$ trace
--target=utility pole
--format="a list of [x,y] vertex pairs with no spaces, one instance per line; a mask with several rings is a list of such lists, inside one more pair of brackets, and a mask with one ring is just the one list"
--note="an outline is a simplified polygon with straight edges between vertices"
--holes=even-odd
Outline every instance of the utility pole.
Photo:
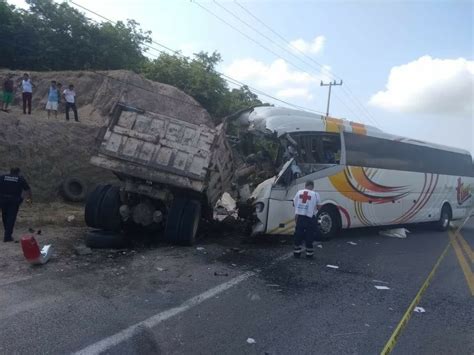
[[331,90],[332,86],[341,86],[343,83],[342,79],[338,84],[335,79],[334,81],[327,83],[328,84],[322,82],[321,80],[320,86],[329,86],[328,100],[327,105],[326,117],[330,116],[329,115],[330,100],[331,94]]

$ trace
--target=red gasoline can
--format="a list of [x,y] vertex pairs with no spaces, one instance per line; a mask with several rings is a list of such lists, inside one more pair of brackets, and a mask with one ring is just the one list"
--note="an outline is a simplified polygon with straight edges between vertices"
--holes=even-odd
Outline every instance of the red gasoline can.
[[35,261],[39,259],[41,255],[40,249],[36,240],[33,235],[24,235],[21,239],[21,244],[24,256],[30,262]]

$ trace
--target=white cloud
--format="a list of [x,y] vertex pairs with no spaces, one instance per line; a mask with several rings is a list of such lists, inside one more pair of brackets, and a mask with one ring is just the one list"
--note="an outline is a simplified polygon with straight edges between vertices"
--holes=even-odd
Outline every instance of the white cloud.
[[[313,99],[313,93],[318,86],[321,80],[328,80],[327,75],[312,75],[303,71],[293,70],[286,61],[282,59],[278,59],[268,64],[252,58],[236,59],[229,65],[223,68],[223,72],[227,75],[233,78],[265,91],[270,92],[280,98],[296,98],[303,99],[307,101]],[[330,66],[325,66],[326,72],[330,71]]]
[[284,89],[277,91],[276,96],[280,98],[302,98],[308,100],[308,101],[313,99],[313,95],[311,94],[307,88],[287,88],[289,89]]
[[304,41],[306,40],[300,38],[290,42],[291,46],[292,47],[297,49],[301,52],[305,53],[310,53],[315,54],[320,53],[323,49],[325,42],[326,38],[321,35],[316,37],[311,41]]
[[371,97],[369,104],[392,112],[413,113],[472,116],[473,112],[474,92],[474,62],[463,58],[453,59],[438,59],[428,56],[424,56],[405,65],[397,66],[392,68],[384,91],[379,91]]

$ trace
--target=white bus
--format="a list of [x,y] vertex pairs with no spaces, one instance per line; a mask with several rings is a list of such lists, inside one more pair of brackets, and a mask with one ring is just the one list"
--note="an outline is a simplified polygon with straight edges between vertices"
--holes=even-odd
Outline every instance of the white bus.
[[252,128],[277,135],[283,143],[277,158],[283,165],[278,175],[259,184],[253,192],[250,201],[253,207],[252,235],[261,234],[293,234],[295,225],[292,200],[298,190],[302,189],[306,180],[313,180],[317,192],[321,195],[322,206],[317,216],[322,239],[333,237],[340,229],[426,222],[433,222],[440,230],[446,230],[451,220],[462,219],[473,206],[474,170],[472,158],[468,151],[419,141],[387,134],[376,128],[357,123],[285,108],[257,107],[241,114],[240,120],[247,120]]

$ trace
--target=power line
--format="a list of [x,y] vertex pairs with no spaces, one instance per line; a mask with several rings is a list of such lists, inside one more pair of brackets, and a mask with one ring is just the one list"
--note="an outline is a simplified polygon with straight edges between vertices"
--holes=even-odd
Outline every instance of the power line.
[[[238,6],[250,16],[270,31],[276,36],[302,55],[317,65],[322,68],[321,72],[326,72],[330,76],[336,79],[342,80],[342,78],[337,75],[333,72],[328,70],[325,66],[317,61],[313,58],[309,56],[291,43],[290,41],[283,36],[277,32],[242,5],[236,0],[233,2]],[[377,120],[371,114],[367,109],[357,98],[347,86],[347,89],[343,88],[343,92],[351,99],[355,102],[357,106],[363,110],[370,120],[372,120],[377,126]]]
[[[284,100],[279,99],[273,96],[251,86],[241,82],[222,73],[217,71],[214,72],[224,78],[224,80],[228,82],[231,80],[238,83],[243,86],[246,86],[253,91],[257,92],[261,95],[272,99],[276,101],[300,110],[308,111],[320,114],[324,114],[323,112],[311,109],[301,106],[290,103]],[[79,4],[74,1],[70,0],[71,3],[79,7],[84,10],[93,14],[109,22],[116,24],[117,22],[113,21],[102,15]],[[178,51],[171,49],[171,48],[153,40],[151,42],[173,53],[178,56],[189,60],[190,58],[183,55]],[[147,43],[143,45],[161,53],[167,53],[161,50],[148,45]]]
[[[236,27],[224,19],[195,0],[190,0],[195,4],[204,10],[218,19],[222,22],[236,31],[251,41],[255,43],[262,48],[266,50],[274,55],[279,58],[285,60],[294,67],[301,71],[310,75],[308,72],[292,62],[288,60],[283,58],[277,53],[262,44],[256,40],[240,30]],[[239,18],[239,21],[243,23],[254,30],[256,30],[251,26],[247,24],[247,23]],[[318,63],[324,70],[327,70],[322,64]],[[267,38],[269,38],[258,31],[257,32],[261,35]],[[231,13],[230,11],[219,5],[220,7],[224,8],[227,12]],[[239,17],[233,14],[234,17]],[[370,115],[369,118],[370,120]]]

